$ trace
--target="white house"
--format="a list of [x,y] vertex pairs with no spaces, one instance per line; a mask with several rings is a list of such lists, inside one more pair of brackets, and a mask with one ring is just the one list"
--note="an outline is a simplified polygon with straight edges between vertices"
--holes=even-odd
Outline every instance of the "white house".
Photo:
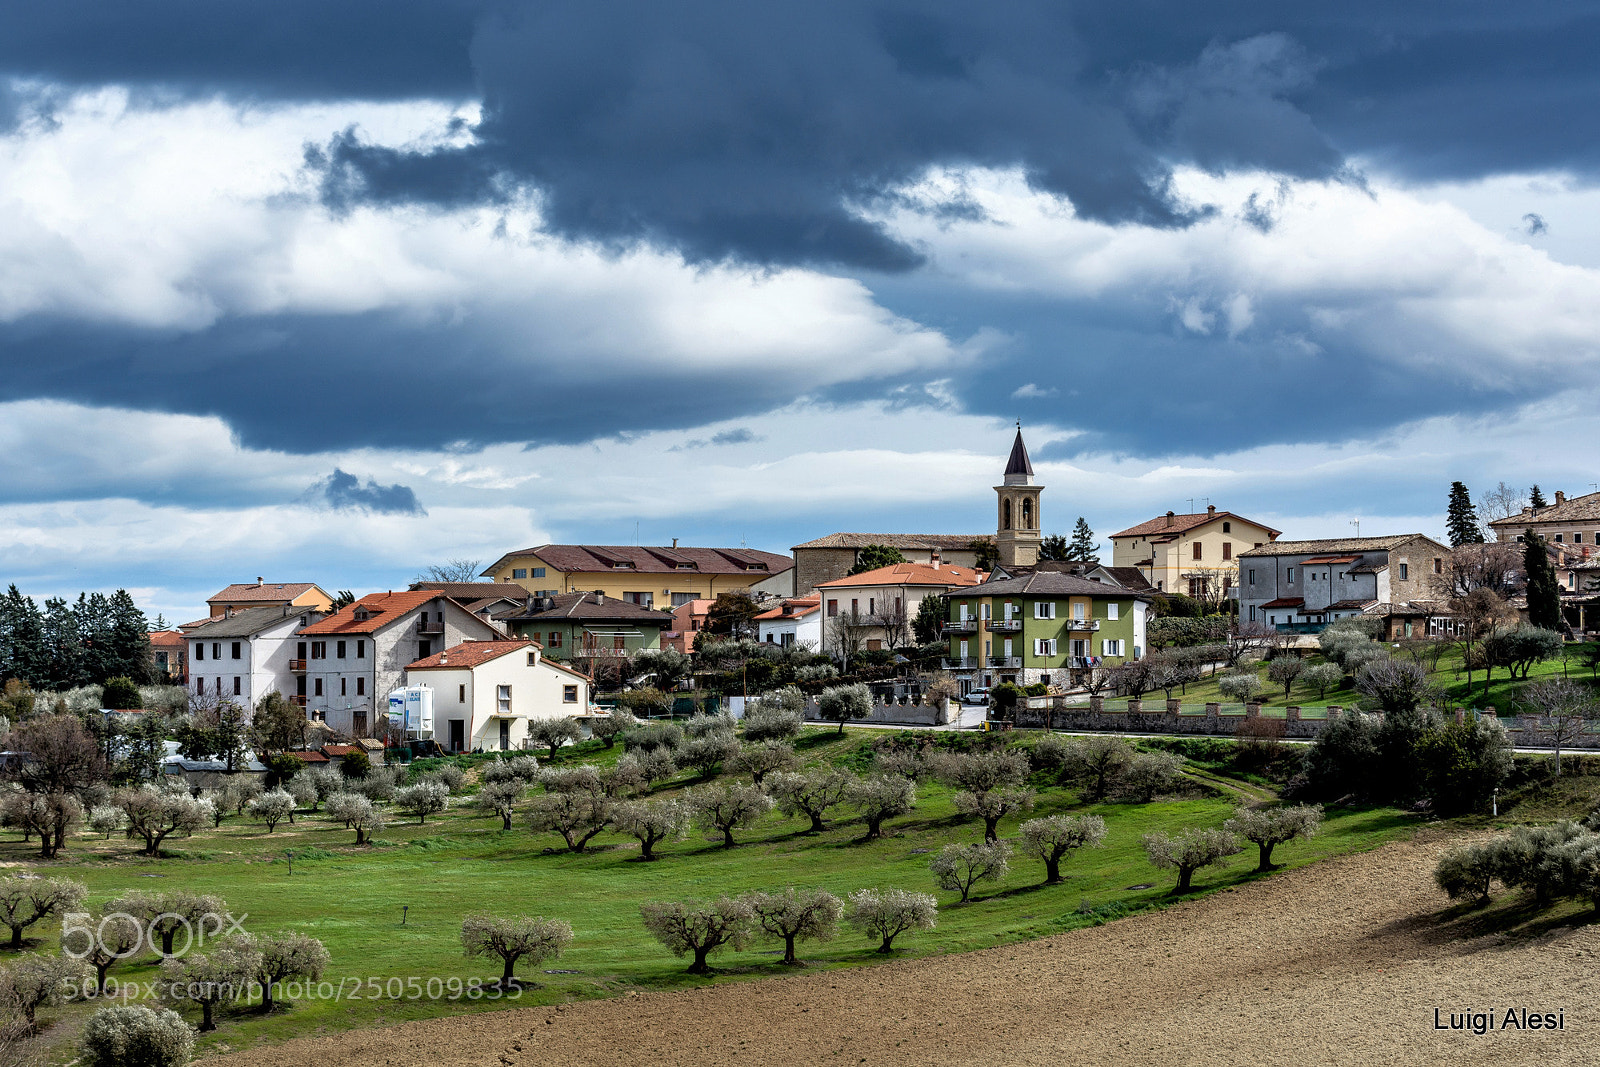
[[758,629],[758,641],[788,647],[807,644],[813,650],[821,650],[821,613],[820,594],[814,593],[804,597],[784,599],[779,606],[757,615],[755,619]]
[[387,710],[387,693],[401,685],[408,664],[431,656],[435,651],[469,640],[490,641],[505,637],[500,628],[475,615],[453,598],[433,590],[368,594],[325,619],[302,628],[297,635],[295,659],[292,666],[297,673],[296,700],[308,709],[308,714],[347,736],[362,738],[373,734]]
[[275,690],[288,697],[295,693],[299,676],[291,669],[296,652],[296,631],[322,618],[320,613],[284,604],[242,609],[226,608],[223,614],[184,634],[190,664],[189,689],[195,696],[229,699],[249,712],[265,694]]
[[467,641],[406,666],[406,684],[428,686],[433,690],[435,736],[450,751],[519,749],[525,747],[530,720],[586,715],[589,704],[591,682],[588,676],[564,664],[544,659],[539,644],[526,640]]

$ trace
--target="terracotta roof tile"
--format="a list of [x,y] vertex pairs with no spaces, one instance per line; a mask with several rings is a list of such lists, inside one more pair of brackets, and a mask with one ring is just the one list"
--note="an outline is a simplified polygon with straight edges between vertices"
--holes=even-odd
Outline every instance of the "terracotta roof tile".
[[973,541],[993,542],[993,534],[966,534],[962,535],[920,534],[833,533],[792,547],[796,550],[812,548],[845,548],[860,549],[874,544],[900,549],[916,549],[967,550]]
[[475,641],[462,643],[407,665],[405,670],[447,669],[468,669],[523,649],[530,649],[536,647],[532,641],[522,639],[507,641]]
[[152,647],[159,648],[185,648],[186,639],[184,635],[175,630],[165,630],[150,633],[149,637]]
[[[312,635],[333,634],[360,634],[373,633],[393,623],[410,611],[420,608],[431,601],[451,599],[438,592],[427,590],[368,594],[333,615],[302,629],[300,633]],[[356,619],[356,612],[363,609],[370,614],[367,619]]]
[[1530,525],[1558,522],[1592,522],[1600,520],[1600,492],[1576,497],[1538,509],[1536,514],[1530,509],[1502,519],[1490,521],[1489,525],[1494,528],[1523,529]]
[[1298,541],[1277,541],[1263,546],[1238,553],[1240,557],[1270,557],[1307,554],[1311,555],[1335,553],[1345,554],[1393,550],[1416,539],[1433,540],[1419,533],[1373,537],[1344,538]]
[[207,600],[208,603],[231,603],[255,601],[278,601],[291,600],[313,589],[321,591],[315,583],[300,582],[296,583],[241,583],[228,586]]
[[976,585],[985,578],[984,573],[967,568],[916,563],[902,563],[889,565],[855,575],[816,584],[818,589],[858,587],[911,585],[943,587],[960,587]]
[[1137,537],[1149,535],[1174,535],[1184,533],[1215,520],[1231,519],[1249,523],[1266,530],[1274,537],[1278,536],[1281,532],[1263,524],[1231,512],[1218,511],[1182,514],[1163,515],[1111,535],[1112,538]]
[[793,559],[779,554],[745,548],[659,547],[546,544],[508,553],[487,568],[482,574],[490,575],[516,557],[534,556],[552,569],[564,573],[625,573],[746,574],[759,578],[788,571],[793,567]]

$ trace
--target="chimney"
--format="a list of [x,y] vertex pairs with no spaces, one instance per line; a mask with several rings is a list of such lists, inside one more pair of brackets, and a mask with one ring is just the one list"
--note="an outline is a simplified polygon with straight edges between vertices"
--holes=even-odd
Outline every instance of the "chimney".
[[605,602],[605,594],[601,591],[595,591],[595,603],[598,605],[603,606]]
[[448,661],[448,657],[446,652],[440,652],[440,665],[447,665]]
[[231,605],[225,606],[223,618],[227,619],[231,619],[234,611],[233,607]]
[[674,550],[677,549],[679,539],[675,536],[672,540],[672,547]]
[[1208,505],[1207,512],[1208,516],[1214,516],[1216,512],[1216,508],[1215,505]]
[[256,583],[257,587],[260,587],[264,585],[264,578],[261,576],[257,576]]
[[1165,526],[1170,527],[1175,524],[1175,512],[1169,510],[1166,514],[1166,521]]
[[1555,493],[1555,501],[1557,505],[1563,505],[1566,501],[1566,497],[1564,491],[1558,490]]

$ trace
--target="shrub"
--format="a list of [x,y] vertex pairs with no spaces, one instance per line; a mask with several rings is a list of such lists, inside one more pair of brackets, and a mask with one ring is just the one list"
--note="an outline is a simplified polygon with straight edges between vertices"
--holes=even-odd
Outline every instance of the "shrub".
[[1349,795],[1381,795],[1377,778],[1380,761],[1379,724],[1375,717],[1356,713],[1328,722],[1307,749],[1303,762],[1303,771],[1306,781],[1304,792],[1311,797],[1331,799]]
[[804,719],[805,697],[797,689],[785,688],[765,695],[747,707],[742,724],[744,738],[751,743],[770,740],[785,741],[798,736],[803,728]]
[[354,749],[345,754],[339,765],[339,773],[348,780],[361,780],[367,778],[372,769],[372,763],[366,752],[359,749]]
[[443,786],[450,795],[457,795],[466,782],[466,773],[459,765],[447,763],[440,766],[426,777]]
[[462,922],[460,934],[466,958],[495,957],[504,964],[499,988],[511,988],[517,985],[513,968],[523,959],[536,966],[541,962],[559,957],[573,938],[571,926],[566,921],[535,916],[496,917],[485,913],[468,915]]
[[838,924],[843,914],[843,903],[834,894],[822,889],[800,890],[790,887],[781,892],[756,891],[743,898],[750,908],[756,923],[765,933],[783,940],[785,947],[783,963],[797,965],[796,942],[800,940],[830,940],[836,935]]
[[849,894],[845,915],[846,921],[863,934],[880,940],[879,953],[890,954],[894,939],[901,934],[914,929],[933,929],[937,924],[937,900],[932,894],[893,888],[889,889],[861,889]]
[[1509,734],[1497,720],[1480,717],[1473,721],[1458,723],[1452,721],[1432,727],[1416,746],[1416,759],[1422,770],[1423,786],[1438,813],[1449,815],[1482,810],[1496,789],[1504,785],[1512,770],[1513,758]]
[[1387,715],[1413,713],[1433,692],[1425,669],[1417,663],[1382,658],[1372,660],[1362,665],[1356,673],[1356,689]]
[[1176,869],[1179,879],[1173,891],[1174,895],[1190,891],[1192,876],[1198,869],[1221,862],[1225,858],[1236,854],[1241,850],[1233,833],[1221,829],[1189,829],[1173,837],[1163,832],[1147,834],[1142,837],[1142,842],[1151,863],[1159,869]]
[[194,1039],[192,1031],[176,1012],[166,1009],[154,1010],[136,1005],[101,1008],[89,1018],[80,1037],[79,1048],[85,1067],[184,1067],[193,1053]]
[[114,677],[106,680],[101,697],[101,704],[103,708],[125,710],[142,709],[144,705],[142,695],[137,684],[127,677]]
[[689,973],[700,974],[709,973],[708,956],[728,945],[742,951],[753,931],[756,916],[749,902],[724,896],[713,902],[691,901],[687,902],[647,903],[640,908],[642,922],[648,932],[678,957],[693,953],[693,961],[688,969]]
[[930,868],[940,888],[961,893],[961,903],[967,903],[972,888],[980,881],[1001,881],[1009,871],[1011,847],[1007,842],[986,840],[983,844],[947,844],[930,862]]
[[1030,820],[1020,826],[1022,850],[1042,860],[1046,867],[1046,885],[1060,882],[1060,862],[1071,852],[1082,847],[1102,847],[1106,831],[1104,820],[1097,815],[1074,816],[1058,815]]
[[1323,818],[1320,806],[1303,806],[1254,809],[1241,808],[1224,825],[1224,829],[1259,846],[1258,872],[1272,871],[1271,855],[1275,846],[1300,837],[1308,838],[1317,835]]

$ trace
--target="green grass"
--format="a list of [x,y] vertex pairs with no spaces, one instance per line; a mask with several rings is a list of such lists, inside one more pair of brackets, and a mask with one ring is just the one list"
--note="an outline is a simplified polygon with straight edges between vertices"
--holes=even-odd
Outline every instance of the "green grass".
[[[327,983],[415,978],[425,994],[429,979],[495,979],[498,966],[462,957],[458,939],[461,917],[471,911],[542,914],[569,920],[577,936],[565,956],[544,967],[576,973],[527,974],[542,984],[511,1003],[530,1005],[787,973],[772,943],[712,957],[718,976],[698,979],[644,932],[637,906],[647,900],[705,897],[788,884],[826,887],[841,896],[866,885],[935,891],[927,866],[931,853],[950,841],[978,841],[982,823],[959,818],[945,789],[925,784],[917,810],[887,824],[887,839],[861,842],[862,825],[845,813],[822,835],[803,834],[804,823],[771,816],[728,851],[699,833],[661,848],[659,862],[641,862],[633,839],[603,833],[585,855],[554,851],[560,838],[511,830],[463,805],[418,827],[414,819],[391,825],[374,848],[354,848],[352,831],[305,812],[270,836],[248,820],[228,820],[220,830],[174,842],[169,857],[139,858],[134,841],[82,837],[50,865],[14,838],[0,843],[0,860],[86,881],[94,906],[129,889],[179,888],[219,894],[253,933],[295,928],[323,939],[333,957]],[[1065,884],[1043,887],[1043,865],[1019,856],[1003,883],[980,886],[971,905],[955,906],[956,894],[940,892],[939,927],[897,940],[898,958],[984,948],[1058,932],[1166,904],[1173,877],[1148,865],[1139,842],[1142,833],[1218,824],[1232,812],[1237,796],[1225,786],[1197,784],[1190,796],[1147,804],[1080,805],[1075,794],[1062,788],[1042,787],[1034,815],[1088,811],[1106,818],[1107,847],[1078,854],[1064,866]],[[218,1032],[201,1040],[202,1052],[495,1007],[508,1002],[380,996],[375,999],[304,999],[267,1018],[246,1009],[223,1014]],[[1411,820],[1391,810],[1332,810],[1321,837],[1280,848],[1274,857],[1289,867],[1372,847],[1410,832]],[[813,968],[867,965],[883,962],[868,939],[846,931],[835,942],[805,945],[801,954]],[[810,761],[857,762],[867,740],[857,732],[812,731],[800,747]],[[1195,877],[1202,893],[1256,879],[1253,850]],[[73,1029],[93,1007],[78,1003],[49,1013],[62,1021],[52,1035],[64,1055]],[[561,761],[614,760],[620,753],[589,742]],[[149,981],[156,970],[144,964],[113,968],[113,977]],[[56,930],[43,923],[30,932],[53,950]],[[1001,835],[1015,836],[1018,818],[1004,821]],[[290,876],[285,850],[297,852]]]

